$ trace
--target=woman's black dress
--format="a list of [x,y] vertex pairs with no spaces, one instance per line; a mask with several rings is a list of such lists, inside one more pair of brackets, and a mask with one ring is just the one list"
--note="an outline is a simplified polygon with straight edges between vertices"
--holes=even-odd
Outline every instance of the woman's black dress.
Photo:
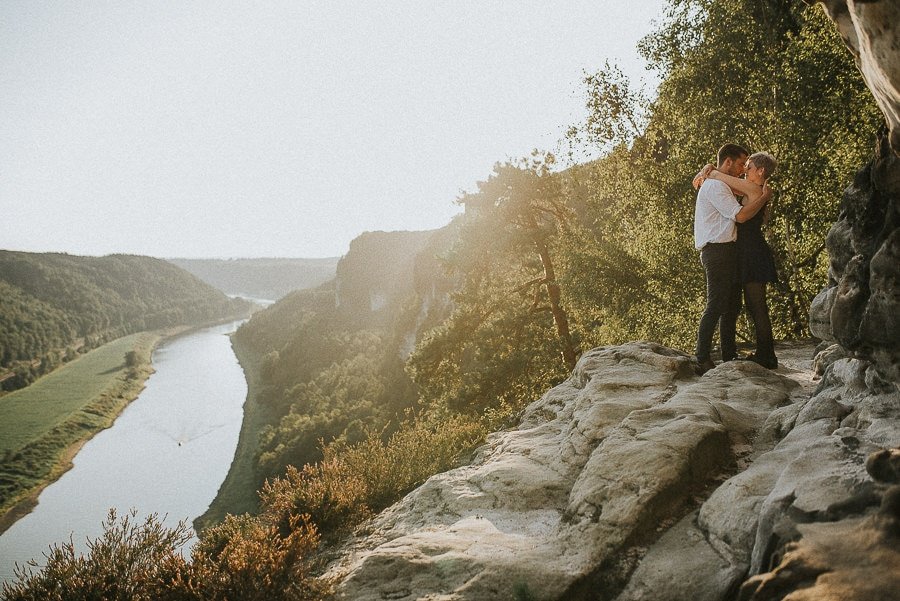
[[737,224],[737,245],[739,264],[740,280],[742,284],[750,282],[777,282],[777,274],[773,254],[765,239],[761,229],[764,217],[765,206],[755,216],[746,222]]

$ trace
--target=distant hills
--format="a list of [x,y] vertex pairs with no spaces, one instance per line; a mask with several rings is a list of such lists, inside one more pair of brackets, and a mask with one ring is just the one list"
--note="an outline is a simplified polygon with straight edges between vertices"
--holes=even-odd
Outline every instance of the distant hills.
[[144,256],[124,255],[90,257],[53,253],[35,253],[0,251],[0,385],[5,390],[20,388],[81,352],[130,333],[181,325],[193,325],[248,313],[249,305],[246,301],[230,299],[223,293],[184,270],[164,260]]
[[315,287],[334,278],[339,257],[305,259],[301,258],[207,259],[194,259],[172,258],[170,262],[195,275],[205,282],[228,294],[261,299],[277,300],[294,290]]

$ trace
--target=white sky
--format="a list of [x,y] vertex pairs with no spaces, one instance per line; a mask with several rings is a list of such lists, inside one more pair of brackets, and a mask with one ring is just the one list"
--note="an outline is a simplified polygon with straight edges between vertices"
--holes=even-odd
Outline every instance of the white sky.
[[319,257],[345,254],[351,239],[369,230],[428,229],[443,226],[461,208],[452,201],[488,175],[495,162],[526,155],[535,147],[554,151],[566,128],[583,116],[582,76],[610,59],[634,80],[652,80],[634,46],[661,17],[665,0],[504,1],[468,0],[213,2],[1,0],[0,5],[0,248],[98,255],[121,252],[167,257]]

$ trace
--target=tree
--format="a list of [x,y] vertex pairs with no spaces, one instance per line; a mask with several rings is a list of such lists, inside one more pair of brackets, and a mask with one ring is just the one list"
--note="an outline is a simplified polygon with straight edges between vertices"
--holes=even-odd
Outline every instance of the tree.
[[[622,89],[628,82],[605,69],[587,83],[590,132],[585,141],[608,151],[602,159],[580,169],[581,188],[586,190],[580,211],[581,237],[594,242],[571,242],[563,235],[560,278],[577,294],[568,301],[592,341],[604,343],[648,337],[673,346],[692,347],[698,309],[703,303],[703,276],[692,243],[694,193],[689,180],[701,165],[714,159],[715,150],[727,140],[774,153],[780,164],[772,183],[775,193],[767,236],[776,256],[781,280],[769,290],[775,336],[785,338],[808,335],[807,312],[810,301],[825,282],[827,268],[822,242],[837,214],[841,191],[868,153],[881,117],[850,56],[821,10],[794,2],[763,2],[741,12],[723,0],[673,0],[660,27],[641,42],[640,51],[663,78],[656,98],[644,111],[639,94]],[[635,269],[645,297],[639,299],[632,285],[573,283],[580,275],[568,268],[590,268],[593,255],[610,271],[630,281],[628,269]],[[603,318],[600,334],[590,332],[590,323]],[[642,116],[639,133],[630,138],[636,115]],[[748,339],[751,330],[745,322],[738,333]],[[620,141],[610,151],[610,140]]]
[[[570,216],[570,210],[564,203],[558,179],[551,174],[550,169],[555,162],[553,155],[534,151],[530,159],[523,160],[517,165],[507,164],[495,166],[494,172],[488,180],[479,184],[479,192],[465,201],[475,203],[493,233],[503,233],[500,243],[508,245],[508,251],[522,255],[526,264],[529,251],[535,253],[543,270],[541,274],[521,284],[515,292],[528,291],[533,294],[532,312],[549,311],[552,315],[564,362],[569,370],[574,368],[578,353],[571,338],[568,316],[561,304],[561,295],[551,250],[551,240],[560,229],[565,229]],[[545,298],[549,305],[541,305]]]
[[466,218],[460,228],[459,240],[445,258],[449,270],[460,278],[460,286],[452,296],[456,308],[444,324],[429,332],[409,361],[408,366],[425,399],[460,411],[479,410],[503,405],[520,406],[573,368],[578,354],[556,269],[557,240],[573,215],[565,203],[557,176],[550,172],[554,157],[536,152],[532,156],[517,163],[497,164],[487,181],[478,183],[478,191],[463,196],[459,201],[466,206]]

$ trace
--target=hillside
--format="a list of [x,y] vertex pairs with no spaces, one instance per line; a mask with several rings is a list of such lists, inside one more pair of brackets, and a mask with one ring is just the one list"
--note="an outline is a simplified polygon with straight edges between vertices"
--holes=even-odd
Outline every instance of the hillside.
[[253,298],[277,300],[294,290],[315,287],[333,278],[338,261],[337,257],[317,259],[289,258],[188,259],[180,258],[167,259],[172,263],[193,274],[205,282],[228,294]]
[[245,313],[249,305],[244,301],[234,300],[178,267],[160,259],[129,255],[112,255],[101,257],[86,257],[52,253],[42,254],[0,250],[0,375],[5,390],[20,388],[79,353],[130,333],[179,325],[197,324]]
[[448,305],[450,285],[434,255],[447,251],[455,225],[440,230],[419,232],[367,232],[352,241],[348,253],[338,262],[335,279],[317,288],[294,291],[266,309],[258,312],[234,334],[234,344],[250,382],[250,398],[245,408],[245,422],[232,469],[209,513],[198,521],[202,525],[222,518],[225,512],[251,511],[256,503],[256,489],[268,478],[282,475],[287,465],[301,465],[321,459],[320,441],[340,440],[353,443],[360,441],[368,430],[395,429],[398,420],[417,399],[403,364],[425,322],[433,323]]

